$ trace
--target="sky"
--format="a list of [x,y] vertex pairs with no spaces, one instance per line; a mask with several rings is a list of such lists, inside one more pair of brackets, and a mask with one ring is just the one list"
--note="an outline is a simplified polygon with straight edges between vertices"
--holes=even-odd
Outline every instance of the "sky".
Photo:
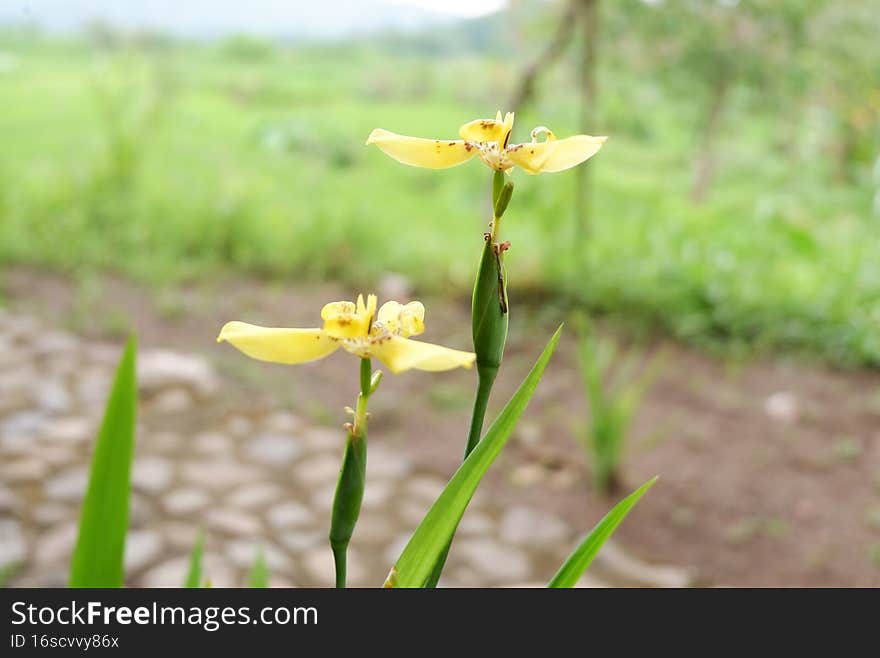
[[407,5],[460,16],[477,16],[495,11],[505,5],[507,0],[389,0],[394,4]]
[[505,6],[508,0],[335,0],[320,2],[312,0],[177,0],[0,0],[0,25],[19,24],[35,25],[52,33],[75,32],[97,20],[122,29],[151,29],[188,38],[204,39],[219,38],[233,34],[253,34],[270,38],[335,39],[382,30],[414,32],[429,26],[487,14]]

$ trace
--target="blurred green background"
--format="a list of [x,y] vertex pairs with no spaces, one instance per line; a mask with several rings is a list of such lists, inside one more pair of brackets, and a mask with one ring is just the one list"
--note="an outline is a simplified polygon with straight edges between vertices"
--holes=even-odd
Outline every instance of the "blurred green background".
[[[433,138],[454,138],[461,123],[518,107],[513,141],[526,141],[533,126],[548,125],[560,136],[585,131],[610,137],[586,170],[534,177],[515,171],[516,193],[505,223],[512,295],[546,294],[632,323],[659,328],[700,346],[742,353],[777,348],[819,356],[836,364],[880,364],[880,243],[880,13],[874,0],[595,1],[591,26],[567,21],[568,2],[514,1],[477,18],[455,19],[431,12],[349,0],[342,3],[287,3],[287,17],[299,30],[259,25],[250,33],[218,27],[204,30],[100,21],[42,26],[36,3],[14,2],[0,14],[0,262],[53,268],[66,273],[119,272],[161,289],[234,271],[289,282],[335,279],[363,288],[387,272],[402,273],[422,292],[467,296],[488,214],[490,171],[475,161],[441,173],[401,166],[363,142],[374,127]],[[533,95],[515,104],[524,73],[537,63]],[[45,2],[43,15],[56,16],[78,3]],[[357,29],[362,15],[374,17],[368,29]],[[218,15],[234,4],[219,3]]]

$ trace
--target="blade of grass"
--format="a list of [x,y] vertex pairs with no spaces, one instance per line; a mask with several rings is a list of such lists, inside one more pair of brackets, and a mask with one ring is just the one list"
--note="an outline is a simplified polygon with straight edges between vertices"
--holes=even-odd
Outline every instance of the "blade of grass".
[[639,500],[657,480],[657,475],[618,503],[611,511],[602,518],[572,553],[547,586],[553,588],[570,588],[574,586],[589,566],[605,542],[609,538]]
[[472,496],[483,477],[508,440],[514,427],[533,394],[556,347],[563,326],[559,326],[528,375],[485,434],[454,475],[422,521],[401,554],[386,583],[386,587],[423,587],[427,584],[438,561],[444,553]]
[[128,524],[131,466],[134,446],[137,399],[136,370],[136,337],[130,336],[118,367],[94,450],[88,486],[81,509],[78,536],[72,559],[69,582],[71,587],[122,587],[124,580],[124,547]]
[[262,548],[259,548],[255,560],[250,572],[249,581],[249,587],[254,588],[268,588],[269,572]]
[[184,588],[200,588],[202,581],[202,564],[204,548],[204,533],[200,530],[198,534],[190,556],[190,563],[187,577],[184,584]]
[[0,566],[0,588],[4,588],[9,580],[20,570],[22,565],[16,562],[14,563],[10,563]]

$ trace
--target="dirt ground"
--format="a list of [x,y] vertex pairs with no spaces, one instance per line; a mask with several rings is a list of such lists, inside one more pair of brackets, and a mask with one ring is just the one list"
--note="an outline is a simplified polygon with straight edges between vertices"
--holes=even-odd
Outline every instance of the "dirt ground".
[[[837,370],[781,356],[732,363],[657,338],[649,350],[665,350],[665,366],[638,414],[628,441],[623,477],[627,490],[659,473],[660,480],[617,532],[628,550],[647,560],[695,568],[701,584],[727,586],[880,586],[880,372]],[[334,285],[282,285],[238,278],[157,292],[112,278],[79,280],[18,268],[2,271],[2,295],[10,308],[86,336],[118,337],[134,327],[143,346],[200,351],[241,385],[223,393],[231,399],[268,392],[300,413],[326,425],[344,422],[343,406],[352,405],[357,388],[357,364],[343,355],[297,368],[253,362],[213,339],[224,322],[233,319],[278,326],[318,326],[320,307],[328,301],[353,298],[356,293]],[[600,498],[591,492],[588,463],[577,439],[588,415],[570,326],[511,443],[493,467],[478,495],[541,506],[587,529],[620,497]],[[448,477],[459,464],[467,430],[475,374],[463,371],[435,375],[415,372],[387,377],[371,402],[372,430],[436,472]],[[490,406],[491,416],[515,389],[557,324],[567,318],[564,308],[527,306],[511,291],[511,331],[506,358]],[[427,307],[425,339],[465,350],[469,347],[469,300],[422,299]]]

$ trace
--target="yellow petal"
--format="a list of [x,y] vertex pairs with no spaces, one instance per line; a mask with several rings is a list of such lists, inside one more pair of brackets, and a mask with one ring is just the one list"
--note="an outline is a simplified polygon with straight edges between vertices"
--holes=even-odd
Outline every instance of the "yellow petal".
[[[509,141],[509,139],[514,123],[515,113],[509,112],[505,114],[504,120],[505,134],[505,138],[502,144],[503,147],[506,147]],[[498,113],[500,118],[500,110]]]
[[420,334],[424,332],[424,318],[425,310],[422,302],[414,301],[404,305],[394,301],[388,301],[378,311],[377,319],[389,332],[406,338],[411,336]]
[[366,318],[370,322],[375,317],[377,305],[377,296],[374,294],[369,294],[367,298],[367,303],[364,305],[363,295],[359,293],[356,306],[358,315]]
[[402,163],[413,166],[435,169],[449,168],[460,164],[470,159],[475,153],[474,147],[460,140],[435,140],[404,136],[381,129],[375,129],[370,135],[366,143],[376,145],[384,152],[391,157]]
[[497,111],[495,120],[485,119],[475,120],[463,125],[460,129],[460,136],[465,140],[473,142],[497,142],[502,147],[506,147],[514,124],[514,113],[510,112],[506,113],[503,119],[500,111]]
[[503,145],[508,134],[509,130],[503,120],[502,122],[499,111],[498,119],[494,120],[488,119],[480,119],[469,122],[461,126],[459,134],[462,139],[472,142],[497,142]]
[[354,303],[347,301],[338,301],[325,304],[321,311],[321,318],[326,321],[339,315],[353,315],[357,312],[357,308]]
[[377,300],[376,295],[369,295],[365,305],[363,295],[359,295],[356,303],[346,302],[348,301],[327,303],[322,309],[321,316],[324,321],[323,330],[330,336],[334,338],[348,338],[367,337],[376,310]]
[[579,135],[568,138],[508,146],[506,155],[514,163],[530,174],[548,173],[561,171],[580,164],[598,152],[608,137],[596,137],[585,135]]
[[397,336],[389,336],[372,347],[371,353],[389,368],[393,373],[399,373],[411,369],[417,369],[427,371],[444,371],[459,367],[470,368],[475,360],[475,353],[460,351],[429,343],[421,342]]
[[351,338],[367,336],[371,319],[363,310],[363,299],[359,298],[361,308],[350,302],[334,302],[326,304],[322,309],[321,316],[324,321],[323,330],[329,336],[335,338]]
[[396,322],[400,314],[403,305],[396,301],[387,301],[378,309],[377,320],[390,329],[392,328],[389,326]]
[[337,349],[339,344],[320,329],[267,328],[236,321],[225,324],[218,337],[218,342],[227,341],[247,355],[255,359],[277,363],[296,364],[323,358]]

